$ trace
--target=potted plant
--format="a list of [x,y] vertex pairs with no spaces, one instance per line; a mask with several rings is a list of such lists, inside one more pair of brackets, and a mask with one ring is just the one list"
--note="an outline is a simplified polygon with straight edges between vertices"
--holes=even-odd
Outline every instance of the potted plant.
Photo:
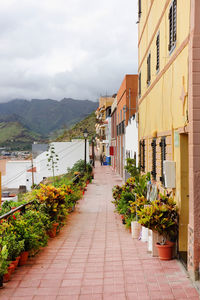
[[140,217],[140,221],[139,219],[140,224],[152,230],[157,232],[162,238],[160,243],[157,243],[156,247],[158,248],[159,256],[161,260],[169,260],[172,258],[172,254],[173,242],[176,240],[178,232],[178,212],[176,204],[172,198],[168,196],[160,194],[160,199],[158,200],[152,201],[150,206],[146,206],[139,211],[138,214]]
[[139,217],[138,215],[138,211],[139,211],[148,203],[147,199],[143,196],[137,196],[136,194],[136,198],[135,201],[131,201],[130,203],[130,207],[131,213],[135,215],[135,219],[132,222],[131,226],[132,238],[139,238],[141,235],[142,227],[140,223],[138,221]]
[[33,254],[39,250],[39,249],[47,244],[47,237],[45,227],[42,220],[42,214],[38,211],[32,210],[28,210],[27,212],[22,215],[18,214],[15,220],[11,221],[14,227],[16,236],[18,242],[23,241],[24,245],[19,263],[21,265],[25,264],[26,261],[30,251]]

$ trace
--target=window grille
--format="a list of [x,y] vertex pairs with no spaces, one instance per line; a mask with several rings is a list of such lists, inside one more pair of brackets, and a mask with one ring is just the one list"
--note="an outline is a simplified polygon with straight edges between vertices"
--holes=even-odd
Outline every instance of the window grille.
[[152,150],[152,171],[151,173],[154,180],[156,180],[156,139],[153,139],[152,144],[151,142]]
[[159,144],[161,148],[161,175],[160,180],[162,183],[163,184],[164,184],[164,180],[163,167],[164,160],[166,160],[166,138],[164,137],[162,137],[161,140],[160,144]]
[[143,172],[145,171],[145,140],[141,140],[139,144],[139,157],[140,167]]
[[157,35],[156,44],[156,71],[159,71],[160,65],[160,34]]
[[169,43],[168,50],[170,51],[174,49],[177,37],[177,0],[173,0],[173,1],[170,7],[169,14]]
[[151,55],[150,52],[147,58],[147,84],[149,85],[151,81]]

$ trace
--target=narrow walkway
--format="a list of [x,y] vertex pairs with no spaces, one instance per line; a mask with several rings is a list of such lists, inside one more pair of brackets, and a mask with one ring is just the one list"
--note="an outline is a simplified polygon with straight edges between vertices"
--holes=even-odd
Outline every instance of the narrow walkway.
[[104,166],[95,168],[95,180],[89,186],[84,198],[80,203],[75,213],[70,216],[68,223],[57,237],[49,242],[49,246],[45,248],[35,257],[29,260],[28,265],[18,268],[11,281],[5,284],[6,288],[0,291],[0,299],[37,300],[41,299],[56,300],[102,300],[114,299],[119,300],[128,299],[133,300],[160,299],[187,299],[194,300],[199,299],[198,294],[178,262],[174,260],[167,262],[162,262],[157,258],[152,258],[147,252],[146,244],[132,239],[129,231],[124,228],[118,215],[114,213],[114,207],[112,203],[112,188],[114,184],[120,184],[121,182],[118,176],[112,173],[111,168]]

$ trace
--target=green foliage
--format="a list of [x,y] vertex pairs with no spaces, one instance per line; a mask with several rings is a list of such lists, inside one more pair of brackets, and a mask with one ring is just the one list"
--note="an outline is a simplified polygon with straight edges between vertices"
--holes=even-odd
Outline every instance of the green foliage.
[[135,184],[134,193],[138,195],[138,196],[142,196],[146,197],[147,191],[147,183],[149,180],[149,173],[143,175],[141,175],[137,177],[135,177]]
[[154,231],[156,231],[162,236],[166,239],[174,239],[177,237],[178,229],[178,213],[176,204],[173,199],[164,195],[160,195],[160,199],[158,200],[152,201],[150,205],[143,208],[137,213],[140,217],[139,223],[140,223],[144,226]]
[[[5,221],[1,223],[0,231],[1,237],[1,245],[4,246],[4,245],[6,246],[8,251],[8,255],[7,259],[10,261],[12,261],[16,259],[22,251],[24,247],[24,240],[22,240],[18,241],[15,230],[15,228],[11,222],[9,222]],[[14,215],[10,217],[15,219],[15,215]]]
[[2,122],[0,120],[0,146],[7,147],[11,149],[12,150],[16,150],[20,151],[25,150],[31,150],[31,145],[34,141],[38,141],[41,139],[40,135],[32,132],[23,126],[19,121],[13,122],[12,121]]
[[0,276],[4,275],[7,271],[7,269],[9,262],[7,260],[8,255],[8,251],[6,245],[4,245],[4,246],[0,248]]
[[[73,173],[75,172],[84,173],[85,173],[85,161],[81,159],[77,161],[71,169],[68,170]],[[87,173],[91,173],[92,171],[92,167],[88,162],[86,165],[86,171]]]
[[126,166],[124,167],[131,176],[132,177],[138,177],[140,174],[140,168],[136,167],[136,161],[135,159],[127,158],[126,161]]
[[16,218],[16,220],[12,220],[12,223],[15,228],[15,230],[16,236],[18,241],[24,240],[24,251],[37,250],[41,247],[44,247],[47,243],[48,238],[47,237],[45,227],[42,221],[43,215],[41,219],[41,214],[37,211],[32,210],[28,210],[25,214],[21,215],[19,214]]
[[95,129],[96,119],[95,112],[92,112],[90,115],[81,121],[79,122],[70,129],[64,131],[64,133],[58,137],[56,141],[65,141],[70,140],[74,138],[83,138],[83,128],[86,128],[89,133],[88,139],[90,140],[96,133]]
[[48,165],[47,163],[48,169],[48,170],[52,171],[53,179],[54,183],[55,181],[55,170],[59,170],[58,169],[57,165],[59,160],[58,156],[55,152],[55,148],[53,144],[50,144],[49,151],[46,155],[47,155],[48,159]]

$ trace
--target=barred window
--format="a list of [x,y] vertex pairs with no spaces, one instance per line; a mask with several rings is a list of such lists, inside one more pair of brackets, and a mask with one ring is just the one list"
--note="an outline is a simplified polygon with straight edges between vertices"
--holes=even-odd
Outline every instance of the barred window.
[[156,173],[157,175],[156,170],[156,139],[153,139],[152,144],[151,142],[152,150],[152,171],[151,173],[154,180],[156,180]]
[[147,58],[147,85],[149,85],[151,81],[151,54],[150,52]]
[[159,71],[160,65],[160,33],[158,33],[156,41],[156,71]]
[[145,171],[145,140],[141,140],[139,144],[139,159],[140,167],[143,172]]
[[161,175],[160,180],[162,183],[163,184],[164,184],[164,180],[163,167],[164,160],[166,160],[166,139],[167,138],[163,137],[161,139],[160,145],[159,143],[161,150]]
[[169,42],[168,49],[170,52],[175,48],[177,36],[177,0],[173,0],[173,1],[170,7],[169,14]]

